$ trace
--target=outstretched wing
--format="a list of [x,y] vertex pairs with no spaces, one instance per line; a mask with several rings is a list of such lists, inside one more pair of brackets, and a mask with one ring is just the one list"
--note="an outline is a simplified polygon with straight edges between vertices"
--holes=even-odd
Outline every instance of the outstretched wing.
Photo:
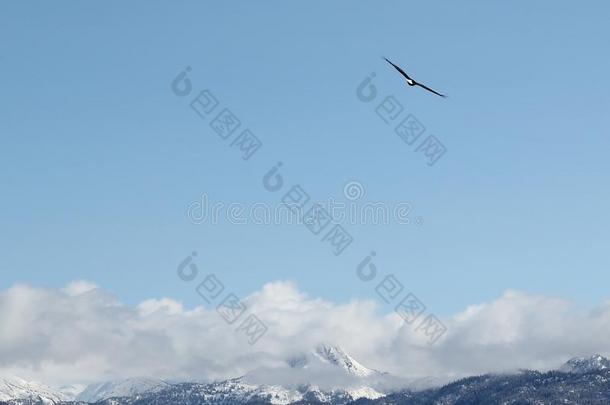
[[385,60],[390,64],[399,72],[406,78],[410,80],[412,80],[408,75],[407,73],[403,71],[400,67],[396,65],[386,58],[384,57]]
[[446,98],[446,96],[437,92],[426,86],[420,83],[416,82],[415,81],[415,85],[419,86],[435,94],[444,98]]

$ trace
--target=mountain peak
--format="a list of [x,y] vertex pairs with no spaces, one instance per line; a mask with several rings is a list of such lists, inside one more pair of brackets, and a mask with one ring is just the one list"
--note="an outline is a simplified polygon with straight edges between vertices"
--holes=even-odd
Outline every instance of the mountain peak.
[[319,343],[313,351],[313,355],[323,362],[337,366],[348,372],[350,374],[360,377],[364,377],[379,373],[375,370],[369,369],[361,364],[337,346],[326,343]]
[[57,403],[68,398],[66,395],[46,385],[24,380],[20,378],[13,376],[4,377],[0,375],[0,401],[19,400],[27,402],[50,404]]
[[610,369],[610,361],[606,358],[598,354],[596,354],[586,357],[575,357],[567,361],[559,370],[565,372],[578,373],[586,373],[594,371],[598,371],[608,369]]

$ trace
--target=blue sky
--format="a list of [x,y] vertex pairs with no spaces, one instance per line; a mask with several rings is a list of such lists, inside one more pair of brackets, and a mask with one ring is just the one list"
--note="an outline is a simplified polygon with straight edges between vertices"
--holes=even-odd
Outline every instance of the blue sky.
[[[111,1],[97,4],[13,2],[0,5],[1,118],[0,123],[0,228],[2,289],[19,282],[56,288],[76,279],[91,280],[131,304],[146,298],[168,296],[196,306],[201,302],[190,287],[176,279],[176,265],[195,249],[201,272],[214,272],[237,294],[244,295],[273,280],[292,280],[309,295],[339,301],[375,297],[373,287],[355,278],[354,267],[373,249],[381,273],[393,273],[436,314],[453,314],[468,305],[492,299],[508,288],[566,297],[588,307],[608,297],[608,160],[610,113],[608,3],[598,1],[583,7],[568,1],[440,3],[384,2],[187,2],[180,4]],[[187,206],[206,192],[214,201],[277,203],[280,196],[264,190],[261,177],[279,160],[288,183],[302,185],[315,199],[342,198],[345,183],[356,179],[367,189],[363,201],[410,202],[424,225],[347,226],[355,242],[338,258],[303,226],[193,225],[185,215]],[[188,65],[195,92],[207,88],[264,142],[263,149],[247,162],[188,107],[189,99],[174,96],[169,83]],[[363,104],[356,96],[356,86],[373,71],[380,95],[393,95],[448,147],[446,155],[432,168],[374,114],[375,103]],[[380,57],[387,56],[423,82],[450,96],[445,100],[406,85]]]

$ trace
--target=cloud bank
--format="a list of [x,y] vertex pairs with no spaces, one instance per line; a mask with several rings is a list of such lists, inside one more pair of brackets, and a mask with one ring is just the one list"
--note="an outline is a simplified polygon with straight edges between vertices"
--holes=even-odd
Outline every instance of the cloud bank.
[[553,369],[574,355],[610,354],[610,303],[605,303],[586,313],[576,311],[571,303],[563,299],[508,291],[494,301],[471,306],[451,317],[442,319],[449,331],[435,344],[429,347],[424,337],[395,314],[379,315],[375,302],[366,300],[337,303],[309,297],[289,282],[271,282],[243,300],[268,326],[268,332],[253,346],[249,345],[245,336],[235,332],[235,325],[228,325],[213,308],[184,308],[180,302],[167,298],[146,300],[135,307],[123,305],[114,296],[90,283],[80,281],[58,290],[16,285],[0,293],[0,375],[15,375],[52,384],[82,383],[136,376],[146,376],[174,380],[208,381],[241,376],[253,370],[272,370],[286,366],[286,360],[310,350],[321,341],[338,345],[366,366],[407,378],[459,376],[492,372],[512,371],[520,368]]

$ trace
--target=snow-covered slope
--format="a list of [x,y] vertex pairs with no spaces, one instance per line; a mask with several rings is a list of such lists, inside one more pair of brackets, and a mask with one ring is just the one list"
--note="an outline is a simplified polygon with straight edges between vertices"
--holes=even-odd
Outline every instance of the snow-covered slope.
[[[518,374],[496,375],[486,375],[465,378],[443,386],[422,391],[412,390],[388,391],[379,382],[391,377],[387,374],[365,367],[338,347],[322,343],[312,350],[294,357],[287,361],[287,366],[273,374],[267,369],[254,370],[246,376],[214,383],[184,383],[170,384],[156,379],[136,378],[91,385],[78,396],[78,400],[89,402],[103,400],[103,404],[120,405],[148,404],[165,405],[215,405],[261,403],[278,405],[320,403],[331,405],[345,405],[361,398],[367,398],[371,404],[405,403],[436,403],[440,404],[473,403],[557,403],[577,405],[588,404],[607,405],[610,388],[610,361],[599,355],[570,359],[560,370],[543,373],[536,371],[524,371]],[[14,377],[0,378],[0,402],[7,402],[11,405],[75,405],[69,402],[71,396],[44,385],[30,382]],[[273,381],[278,375],[291,374],[295,375]],[[320,383],[322,376],[322,380],[332,380],[332,384]],[[63,387],[69,392],[78,388]],[[293,377],[306,378],[294,381]]]
[[[301,401],[308,403],[323,403],[335,405],[343,405],[359,398],[375,399],[382,396],[375,391],[366,387],[350,391],[341,389],[329,390],[322,390],[313,385],[291,388],[283,387],[278,385],[252,384],[241,378],[238,378],[210,384],[186,383],[173,385],[169,388],[156,393],[141,395],[141,403],[151,403],[167,405],[182,404],[198,404],[215,405],[259,403],[270,403],[276,405],[286,405]],[[133,399],[127,398],[113,400],[113,405],[132,405]]]
[[[283,405],[300,401],[311,402],[319,402],[336,405],[344,404],[360,398],[375,399],[387,394],[373,384],[386,374],[363,366],[339,347],[324,343],[289,360],[286,367],[278,372],[283,377],[290,373],[299,378],[298,382],[288,379],[273,380],[261,370],[255,370],[245,376],[208,384],[200,383],[186,383],[170,384],[162,380],[146,378],[134,378],[91,384],[75,396],[76,387],[68,387],[63,390],[53,390],[48,387],[32,385],[22,380],[7,380],[0,384],[0,400],[31,399],[39,398],[46,404],[51,405],[60,401],[74,400],[90,403],[112,399],[112,403],[118,405],[129,405],[137,398],[158,403],[190,403],[200,401],[206,404],[262,402]],[[66,395],[68,390],[73,395]]]
[[377,374],[381,374],[378,371],[367,368],[358,362],[339,347],[324,343],[317,346],[313,352],[313,356],[323,362],[339,367],[349,374],[358,377],[368,377]]
[[44,404],[54,404],[71,399],[68,396],[48,386],[34,382],[30,382],[14,376],[10,376],[8,377],[0,377],[0,401],[19,400],[23,400],[35,402],[41,402]]
[[[361,398],[377,399],[385,394],[376,386],[380,379],[387,374],[365,367],[339,347],[326,343],[321,343],[309,351],[292,357],[286,361],[289,368],[298,371],[302,369],[305,373],[295,375],[293,383],[286,386],[282,384],[276,385],[261,385],[266,389],[274,392],[274,397],[290,399],[291,400],[317,401],[325,403],[340,403]],[[309,380],[296,385],[294,381],[298,381],[297,376],[308,375]],[[256,381],[256,372],[246,376],[245,381]],[[289,375],[292,371],[286,370],[285,375]],[[273,402],[279,404],[284,402]],[[332,381],[337,381],[333,385]]]
[[566,372],[579,373],[587,373],[593,371],[599,371],[607,369],[610,369],[610,361],[606,358],[598,354],[587,357],[576,357],[569,360],[560,368],[560,371]]
[[61,393],[65,397],[71,399],[69,400],[74,400],[78,394],[82,392],[86,387],[86,385],[79,384],[76,384],[72,385],[64,385],[57,388],[57,392]]
[[147,393],[151,393],[158,392],[170,386],[170,384],[161,380],[148,378],[130,378],[128,379],[111,381],[93,384],[86,387],[80,394],[76,396],[76,400],[90,403],[116,397],[130,397]]
[[187,390],[197,391],[200,397],[207,403],[213,404],[220,403],[224,401],[240,403],[245,403],[266,400],[276,404],[289,404],[298,401],[302,399],[302,394],[295,390],[287,389],[280,386],[251,384],[247,382],[242,378],[237,378],[211,384],[185,385]]

